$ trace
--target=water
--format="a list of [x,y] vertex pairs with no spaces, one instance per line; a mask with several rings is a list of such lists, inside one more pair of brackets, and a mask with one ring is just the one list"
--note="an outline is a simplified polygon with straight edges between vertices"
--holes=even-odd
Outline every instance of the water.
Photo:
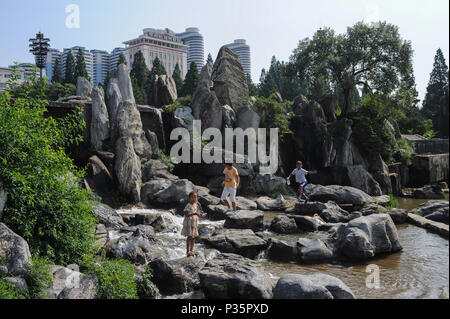
[[[423,229],[410,225],[398,225],[398,231],[399,239],[404,251],[388,255],[359,264],[343,265],[324,264],[320,265],[303,265],[288,263],[277,263],[264,260],[259,261],[272,276],[278,277],[286,273],[311,274],[320,272],[334,276],[340,279],[350,287],[357,297],[362,299],[369,298],[383,299],[394,298],[449,298],[449,241],[437,235],[430,233]],[[172,222],[176,225],[175,230],[156,234],[157,239],[162,243],[162,249],[166,250],[171,259],[177,259],[185,256],[185,248],[186,238],[180,235],[183,220],[182,216],[172,215]],[[380,289],[366,288],[366,279],[368,275],[366,269],[369,264],[376,264],[380,270]],[[287,241],[296,241],[300,235],[280,235],[265,231],[263,235],[267,238],[272,237]],[[214,250],[207,249],[204,245],[197,243],[195,247],[208,261],[217,254]],[[122,214],[149,214],[161,212],[160,210],[133,209],[118,211]],[[223,227],[223,221],[218,222],[201,219],[199,224],[217,228]],[[324,232],[316,232],[302,235],[302,237],[317,238],[324,238],[328,234]],[[411,202],[403,201],[399,203],[402,208],[416,208],[418,202]],[[264,221],[270,221],[281,212],[266,212]],[[119,234],[109,234],[116,238]]]
[[[397,198],[398,204],[398,208],[404,209],[408,211],[409,211],[430,200],[428,199],[420,199],[402,198]],[[445,200],[449,201],[449,195],[447,192],[445,195]]]

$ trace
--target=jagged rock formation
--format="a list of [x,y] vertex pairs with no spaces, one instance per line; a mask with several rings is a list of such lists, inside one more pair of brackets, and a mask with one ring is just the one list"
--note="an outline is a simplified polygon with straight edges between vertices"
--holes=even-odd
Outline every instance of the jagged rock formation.
[[85,98],[90,99],[92,91],[92,84],[86,78],[82,77],[78,77],[77,80],[77,87],[76,94],[77,96]]
[[174,103],[178,98],[176,86],[175,82],[171,76],[165,75],[156,76],[154,83],[152,83],[149,93],[148,99],[148,103],[151,105],[159,108],[160,107]]
[[104,95],[103,88],[99,87],[95,87],[92,91],[92,108],[91,133],[90,135],[91,139],[91,143],[92,147],[96,150],[101,150],[105,141],[110,137],[110,132],[109,117],[107,108],[104,99]]

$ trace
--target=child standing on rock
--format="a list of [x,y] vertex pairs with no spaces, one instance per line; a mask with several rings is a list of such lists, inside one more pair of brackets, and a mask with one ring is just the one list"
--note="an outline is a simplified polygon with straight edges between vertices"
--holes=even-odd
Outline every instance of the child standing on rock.
[[296,167],[292,172],[287,178],[288,184],[291,177],[295,176],[296,183],[296,187],[298,191],[298,198],[300,201],[304,195],[305,199],[305,204],[308,200],[308,198],[306,195],[304,191],[306,186],[308,183],[306,179],[306,175],[311,174],[317,174],[316,170],[312,171],[308,171],[302,168],[304,164],[300,161],[296,162]]
[[[225,176],[224,180],[221,185],[224,186],[223,192],[221,196],[221,201],[225,203],[229,209],[230,208],[233,207],[233,211],[237,211],[236,198],[236,193],[238,186],[239,188],[240,179],[238,171],[233,165],[232,163],[227,163],[223,172]],[[228,197],[230,197],[231,206],[229,200],[228,202]]]
[[198,229],[198,218],[207,214],[202,212],[197,202],[198,200],[198,196],[197,192],[191,192],[189,195],[189,202],[185,208],[184,211],[185,216],[181,233],[182,235],[187,237],[187,257],[198,255],[198,252],[194,251],[195,238],[199,236]]

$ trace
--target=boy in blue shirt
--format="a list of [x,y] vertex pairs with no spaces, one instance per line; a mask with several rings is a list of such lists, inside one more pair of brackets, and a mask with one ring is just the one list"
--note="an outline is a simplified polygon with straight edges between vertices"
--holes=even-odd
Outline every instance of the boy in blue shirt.
[[305,188],[308,183],[306,179],[306,175],[311,174],[316,174],[317,172],[316,170],[312,171],[308,171],[302,168],[303,166],[302,162],[298,161],[296,165],[296,169],[293,170],[291,174],[287,177],[288,183],[292,176],[295,176],[296,186],[298,190],[298,199],[301,200],[303,195],[304,196],[307,203],[308,199],[308,198],[304,192]]

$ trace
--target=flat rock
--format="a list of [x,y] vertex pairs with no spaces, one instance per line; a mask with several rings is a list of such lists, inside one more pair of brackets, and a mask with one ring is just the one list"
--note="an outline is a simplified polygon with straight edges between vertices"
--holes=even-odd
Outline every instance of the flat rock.
[[255,231],[263,230],[264,212],[256,210],[252,211],[248,210],[239,210],[241,211],[231,212],[227,213],[227,214],[224,226],[225,228],[242,229],[251,229]]

